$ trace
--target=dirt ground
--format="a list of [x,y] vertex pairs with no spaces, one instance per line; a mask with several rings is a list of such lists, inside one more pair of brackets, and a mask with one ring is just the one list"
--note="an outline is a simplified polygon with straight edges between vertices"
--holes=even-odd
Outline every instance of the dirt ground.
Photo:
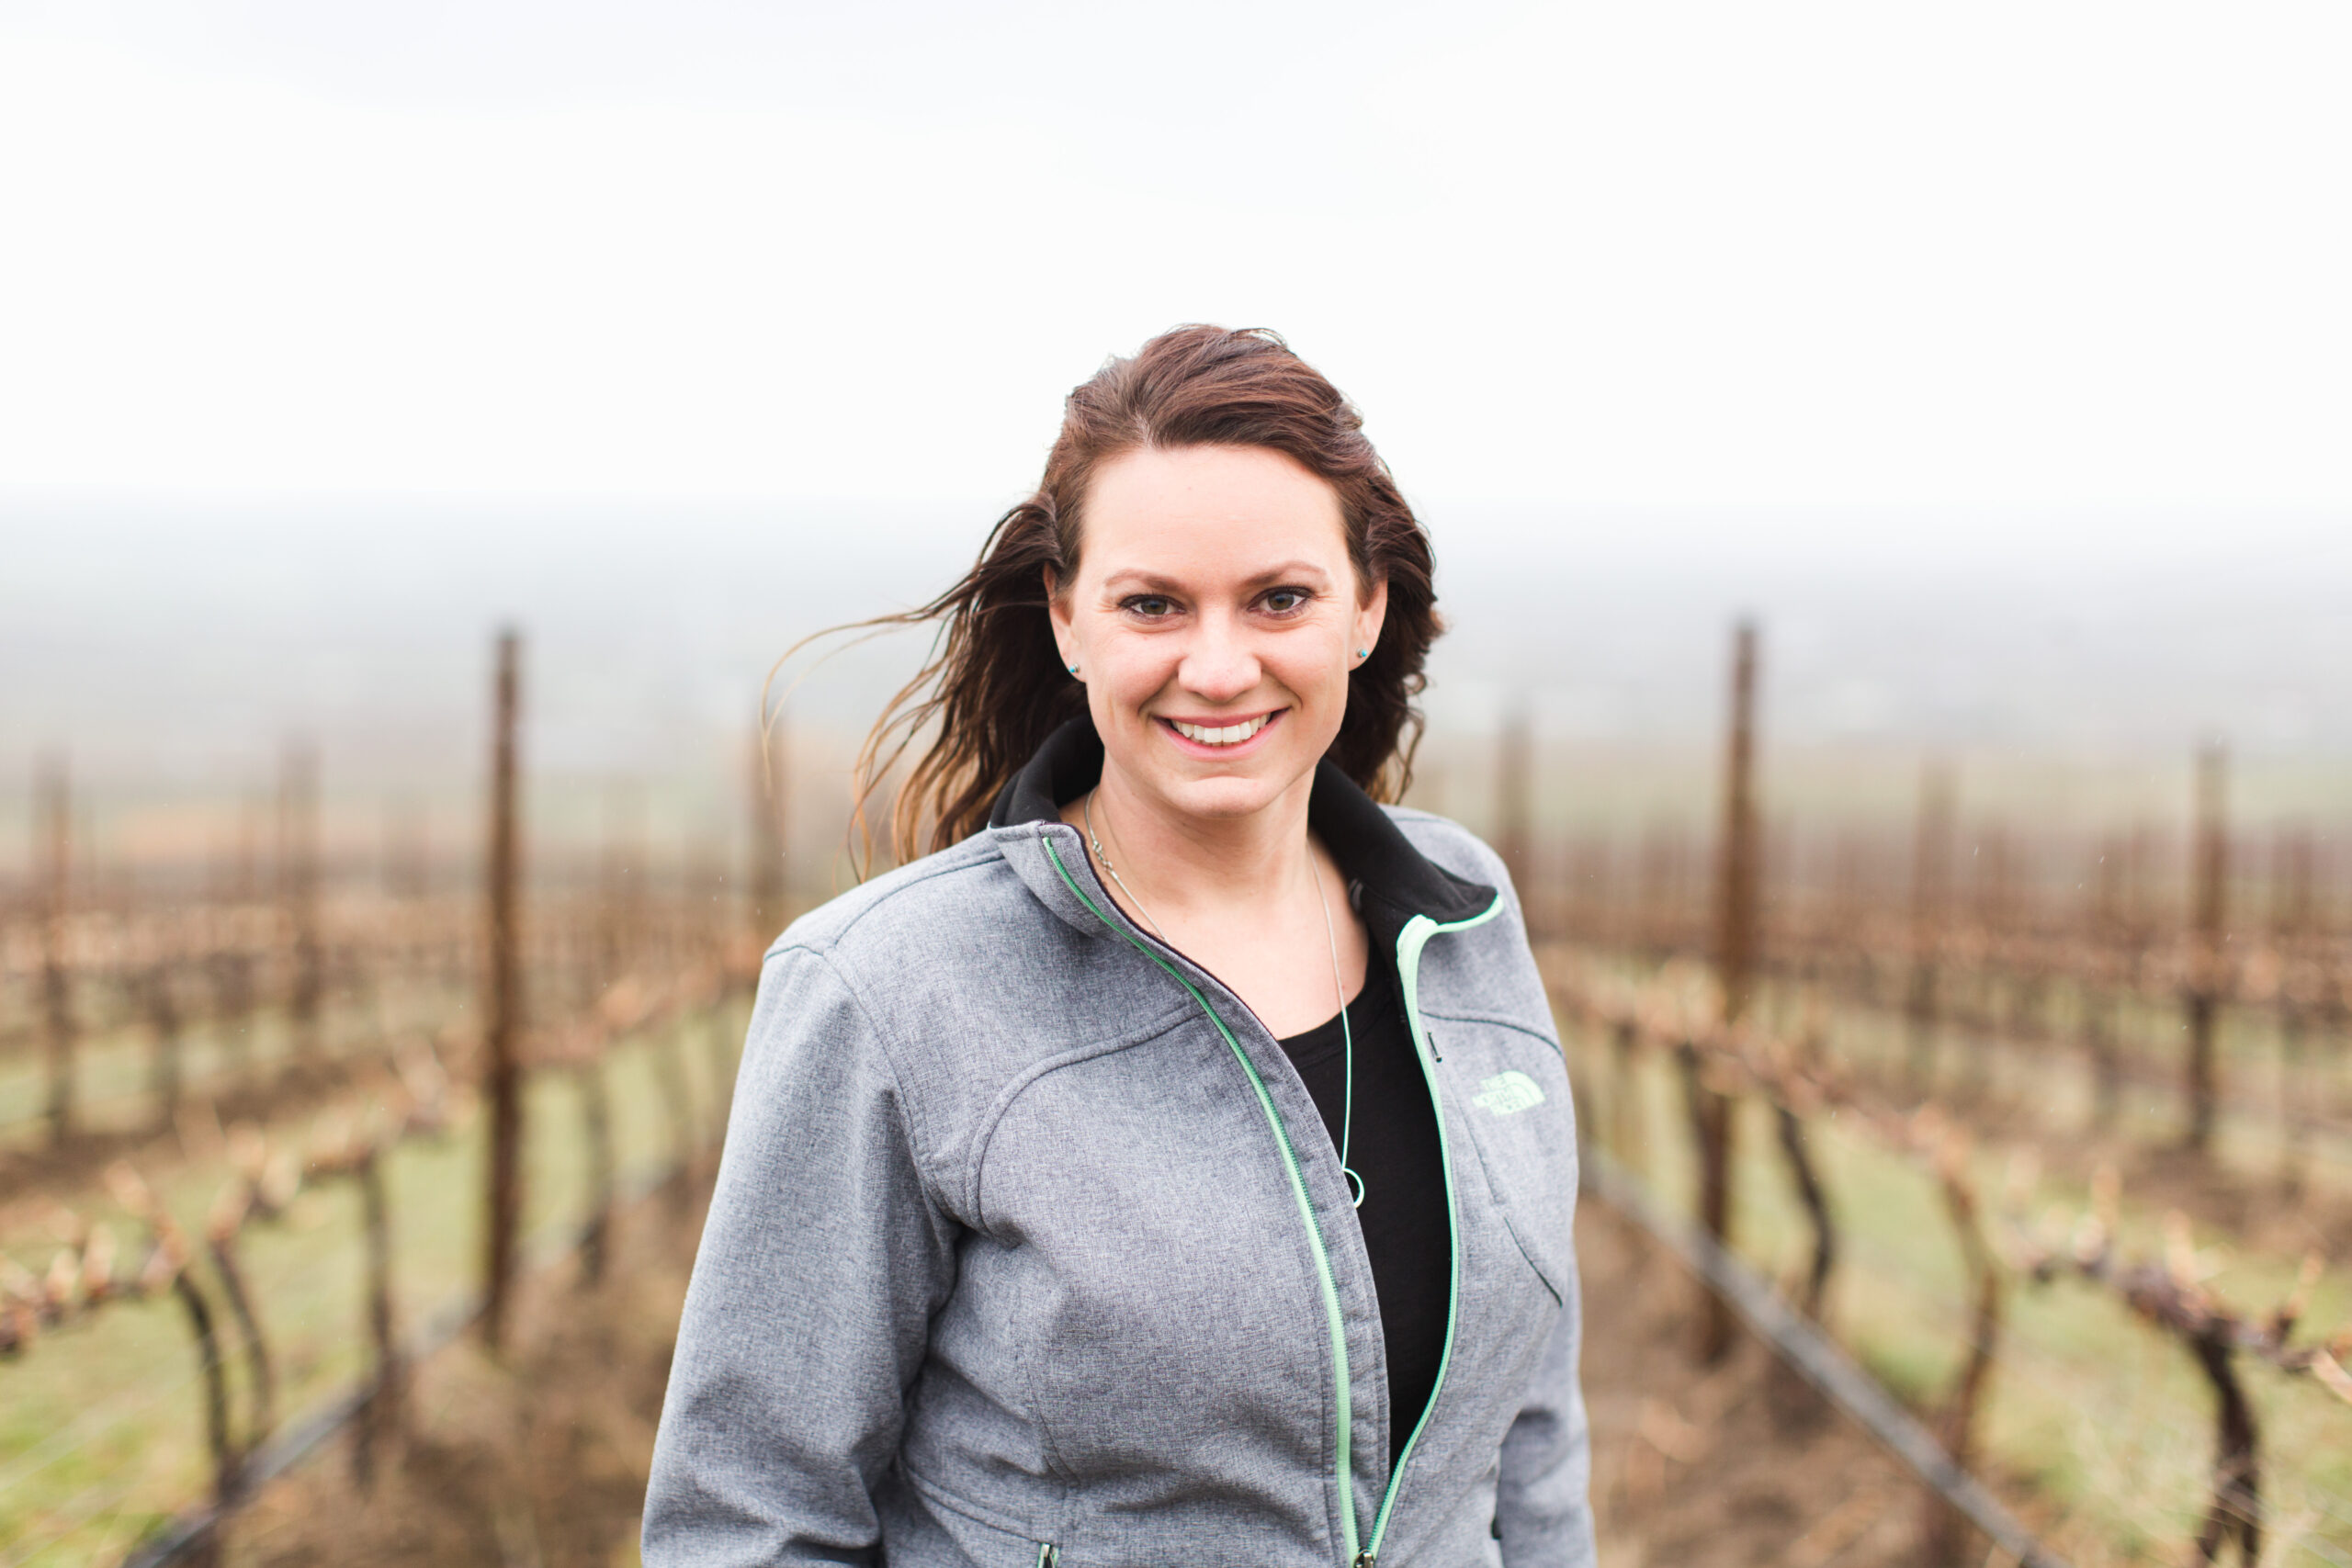
[[[607,1568],[634,1563],[639,1503],[698,1213],[656,1197],[624,1216],[610,1279],[585,1289],[567,1263],[533,1280],[524,1303],[518,1350],[501,1365],[469,1344],[451,1348],[417,1372],[405,1456],[364,1490],[354,1480],[350,1444],[339,1441],[266,1490],[234,1524],[226,1560],[234,1568],[433,1563],[453,1568]],[[1583,1368],[1595,1441],[1592,1496],[1608,1568],[1735,1568],[1768,1562],[1799,1568],[1869,1568],[1919,1562],[1920,1496],[1896,1465],[1857,1429],[1790,1391],[1762,1348],[1743,1340],[1722,1366],[1703,1372],[1691,1364],[1693,1287],[1671,1258],[1615,1216],[1589,1204],[1578,1224],[1589,1325]]]
[[670,1190],[639,1202],[618,1216],[606,1278],[593,1286],[581,1280],[576,1258],[531,1277],[521,1294],[510,1354],[494,1359],[469,1337],[416,1369],[409,1393],[408,1435],[399,1452],[379,1465],[372,1486],[358,1481],[352,1441],[339,1438],[266,1490],[232,1522],[225,1556],[228,1568],[300,1568],[304,1565],[435,1564],[453,1568],[601,1568],[635,1563],[639,1509],[670,1359],[672,1341],[701,1221],[700,1191]]
[[[1703,1370],[1693,1362],[1698,1289],[1674,1258],[1630,1224],[1589,1201],[1578,1213],[1578,1249],[1588,1318],[1582,1375],[1593,1436],[1592,1493],[1601,1562],[1608,1568],[1743,1568],[1755,1563],[1795,1568],[1877,1568],[1923,1562],[1921,1492],[1906,1472],[1871,1438],[1792,1379],[1761,1345],[1742,1336],[1720,1365]],[[1984,1545],[1975,1540],[1960,1560],[1983,1562]]]

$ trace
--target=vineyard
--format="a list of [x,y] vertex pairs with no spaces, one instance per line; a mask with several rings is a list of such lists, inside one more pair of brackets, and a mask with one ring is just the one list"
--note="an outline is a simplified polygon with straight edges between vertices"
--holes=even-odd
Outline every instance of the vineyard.
[[2188,832],[2069,837],[1958,822],[1951,773],[1930,765],[1907,843],[1847,831],[1768,842],[1758,798],[1755,633],[1738,638],[1720,829],[1704,855],[1670,838],[1541,843],[1529,829],[1528,744],[1507,735],[1499,758],[1500,843],[1520,872],[1577,1082],[1591,1189],[1679,1252],[1708,1286],[1687,1346],[1698,1368],[1724,1361],[1743,1320],[1783,1357],[1780,1428],[1801,1428],[1825,1397],[1904,1457],[1922,1490],[1910,1561],[2018,1561],[2352,1562],[2352,1292],[2327,1265],[2352,1246],[2352,954],[2342,852],[2311,828],[2282,829],[2257,852],[2230,830],[2223,752],[2201,751]]
[[[1587,830],[1549,808],[1577,783],[1550,770],[1523,718],[1490,750],[1437,756],[1512,868],[1560,1021],[1586,1145],[1583,1252],[1596,1506],[1607,1563],[2352,1562],[2352,857],[2335,824],[2233,825],[2226,754],[2209,747],[2176,822],[2094,829],[1967,814],[1955,772],[1930,761],[1903,832],[1768,813],[1759,639],[1740,633],[1714,822]],[[668,1346],[763,942],[785,924],[787,795],[771,751],[748,770],[740,838],[662,857],[625,828],[589,852],[541,851],[529,823],[520,647],[507,637],[488,683],[480,850],[461,869],[398,848],[364,865],[324,852],[318,756],[297,745],[281,759],[266,870],[250,818],[235,851],[198,868],[95,870],[62,760],[35,780],[30,869],[8,908],[0,958],[0,1562],[615,1562],[628,1556]]]
[[626,1216],[648,1206],[672,1253],[692,1251],[694,1199],[713,1168],[760,946],[781,924],[780,853],[762,857],[772,874],[736,879],[698,862],[666,885],[647,876],[643,844],[610,843],[594,865],[526,876],[517,800],[518,648],[501,642],[485,866],[477,889],[436,893],[423,864],[393,865],[383,877],[334,876],[320,855],[317,759],[297,747],[284,760],[269,886],[233,863],[200,886],[153,894],[74,876],[72,799],[62,770],[48,770],[37,794],[38,876],[8,935],[0,1077],[0,1562],[220,1562],[269,1481],[334,1439],[363,1493],[415,1458],[430,1359],[460,1340],[518,1367],[516,1298],[560,1264],[587,1303],[607,1286]]

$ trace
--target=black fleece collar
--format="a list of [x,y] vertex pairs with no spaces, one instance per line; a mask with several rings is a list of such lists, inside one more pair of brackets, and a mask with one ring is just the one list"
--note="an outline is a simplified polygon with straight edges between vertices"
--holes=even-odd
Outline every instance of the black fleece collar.
[[[1442,925],[1469,919],[1487,909],[1497,896],[1494,888],[1456,875],[1421,855],[1379,805],[1328,758],[1318,763],[1309,799],[1309,822],[1351,884],[1364,915],[1389,941],[1414,914],[1426,915]],[[1104,750],[1090,716],[1080,715],[1057,728],[999,796],[989,819],[991,829],[1059,819],[1059,807],[1099,782]]]

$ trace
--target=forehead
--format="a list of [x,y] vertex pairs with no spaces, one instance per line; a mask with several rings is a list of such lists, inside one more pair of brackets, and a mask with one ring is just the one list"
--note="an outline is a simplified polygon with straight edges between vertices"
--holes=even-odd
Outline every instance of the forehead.
[[1085,503],[1080,571],[1088,576],[1128,570],[1249,574],[1260,562],[1282,559],[1320,561],[1336,574],[1347,571],[1348,557],[1340,498],[1328,483],[1283,454],[1254,446],[1192,446],[1138,449],[1107,462],[1093,475]]

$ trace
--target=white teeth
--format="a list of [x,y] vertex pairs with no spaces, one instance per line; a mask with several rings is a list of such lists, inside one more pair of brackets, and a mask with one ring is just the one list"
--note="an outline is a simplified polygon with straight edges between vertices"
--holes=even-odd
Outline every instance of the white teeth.
[[1232,745],[1253,737],[1269,720],[1272,715],[1266,715],[1235,725],[1224,727],[1204,727],[1178,721],[1170,721],[1180,734],[1199,743],[1213,745]]

